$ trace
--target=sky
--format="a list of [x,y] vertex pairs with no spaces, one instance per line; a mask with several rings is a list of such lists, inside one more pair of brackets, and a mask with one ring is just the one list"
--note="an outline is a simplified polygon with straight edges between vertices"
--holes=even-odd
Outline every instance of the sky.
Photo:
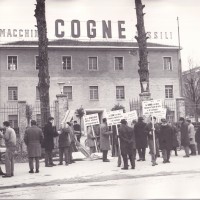
[[[86,30],[87,20],[94,20],[96,23],[96,27],[97,37],[91,40],[106,40],[102,38],[102,20],[106,21],[111,20],[112,28],[112,40],[136,41],[134,38],[136,34],[136,17],[134,0],[46,0],[46,13],[48,36],[49,39],[58,39],[55,35],[55,21],[61,18],[64,22],[64,26],[59,26],[59,32],[64,31],[65,35],[64,36],[65,39],[73,39],[71,36],[71,24],[72,20],[80,20],[81,32],[80,40],[90,40],[87,36]],[[190,57],[193,61],[194,65],[200,65],[200,42],[199,38],[200,34],[200,11],[200,0],[143,0],[143,4],[145,4],[144,12],[146,13],[144,19],[146,32],[151,32],[151,38],[147,41],[164,44],[178,45],[178,31],[177,16],[179,20],[181,51],[181,56],[184,70],[188,69],[188,60]],[[22,29],[36,30],[36,21],[34,14],[36,0],[0,0],[0,32],[3,28],[7,31],[9,29],[13,30],[14,29],[18,30],[16,38],[12,31],[12,37],[6,31],[5,36],[0,35],[0,42],[7,42],[15,40],[32,40],[37,38],[31,37],[19,37],[19,30]],[[118,30],[118,21],[125,21],[125,24],[121,26],[125,29],[124,34],[126,35],[126,39],[119,39]]]

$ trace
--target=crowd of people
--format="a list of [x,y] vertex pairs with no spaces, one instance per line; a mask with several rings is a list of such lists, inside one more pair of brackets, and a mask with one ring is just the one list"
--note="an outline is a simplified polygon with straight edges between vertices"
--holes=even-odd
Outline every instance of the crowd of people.
[[[102,162],[109,162],[108,153],[112,145],[112,149],[116,148],[117,150],[118,156],[122,157],[123,161],[123,170],[127,170],[129,166],[128,159],[130,160],[131,169],[135,169],[135,161],[138,153],[138,157],[137,161],[146,161],[146,149],[149,148],[149,153],[151,156],[152,167],[158,165],[156,161],[158,156],[160,158],[160,150],[162,153],[163,163],[170,163],[170,157],[172,149],[178,157],[177,148],[183,147],[185,152],[184,158],[190,157],[190,155],[196,155],[196,146],[199,156],[200,154],[200,126],[195,133],[194,126],[189,119],[186,120],[181,116],[178,123],[170,123],[165,119],[161,119],[161,123],[157,122],[155,117],[150,118],[149,122],[144,122],[144,117],[139,117],[137,121],[133,120],[130,127],[125,119],[121,119],[121,124],[114,129],[114,127],[108,127],[106,118],[103,118],[102,123],[94,129],[94,127],[87,127],[87,140],[86,144],[90,149],[90,154],[100,151],[102,152]],[[75,120],[73,124],[69,122],[62,124],[61,128],[58,132],[53,124],[54,119],[53,117],[49,117],[48,121],[43,130],[38,127],[35,120],[31,120],[31,126],[26,129],[24,136],[24,141],[27,146],[27,151],[28,153],[30,173],[39,173],[39,160],[41,157],[43,147],[45,150],[45,167],[52,167],[57,165],[53,161],[54,138],[58,136],[59,156],[59,161],[58,165],[63,165],[63,157],[66,166],[70,164],[74,163],[72,155],[72,152],[77,151],[77,143],[80,143],[81,135],[81,127]],[[5,159],[5,168],[6,172],[4,174],[0,166],[0,175],[5,178],[14,176],[14,155],[16,148],[16,134],[13,128],[11,128],[9,122],[5,121],[3,125],[5,129],[4,133],[0,131],[0,139],[4,139],[6,148]]]

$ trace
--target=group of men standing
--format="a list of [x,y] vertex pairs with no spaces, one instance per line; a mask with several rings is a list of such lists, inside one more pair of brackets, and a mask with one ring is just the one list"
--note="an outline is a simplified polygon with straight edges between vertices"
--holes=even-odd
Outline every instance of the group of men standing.
[[[45,150],[45,167],[52,167],[57,165],[53,163],[53,159],[54,139],[55,137],[60,136],[58,141],[59,145],[59,158],[60,160],[59,165],[61,165],[63,161],[63,154],[65,155],[65,159],[66,165],[73,163],[72,156],[72,151],[74,151],[73,147],[75,142],[76,138],[75,134],[77,134],[80,142],[81,134],[80,126],[76,120],[74,124],[75,132],[70,122],[66,126],[68,127],[63,127],[59,133],[53,125],[54,118],[49,116],[48,121],[43,130],[38,127],[35,120],[31,120],[31,126],[25,130],[24,141],[27,146],[27,149],[29,161],[29,166],[30,170],[29,173],[39,173],[39,160],[41,157],[43,147]],[[5,121],[3,124],[5,129],[5,133],[0,132],[0,137],[5,140],[6,150],[5,163],[6,173],[4,173],[0,167],[0,174],[5,178],[14,176],[14,154],[16,150],[16,134],[14,130],[10,126],[9,122]],[[35,160],[35,166],[33,165]]]

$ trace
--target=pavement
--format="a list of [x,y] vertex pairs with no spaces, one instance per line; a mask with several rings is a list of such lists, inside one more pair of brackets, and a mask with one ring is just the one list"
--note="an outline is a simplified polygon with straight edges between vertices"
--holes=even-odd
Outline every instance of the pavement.
[[[147,154],[146,161],[136,162],[136,169],[121,170],[121,167],[117,167],[117,157],[109,157],[110,162],[102,162],[102,160],[88,160],[88,159],[77,161],[73,164],[66,166],[65,165],[48,168],[44,167],[44,162],[40,162],[40,173],[28,174],[29,168],[27,163],[19,163],[15,164],[15,176],[11,178],[0,178],[0,198],[6,199],[17,198],[23,199],[24,198],[43,198],[79,198],[83,199],[92,198],[143,198],[155,197],[161,198],[176,198],[181,197],[174,192],[172,196],[165,188],[166,183],[168,187],[172,186],[179,191],[182,184],[182,190],[187,187],[187,182],[183,181],[188,179],[194,183],[189,185],[193,187],[193,193],[185,196],[195,198],[200,197],[200,191],[198,186],[200,183],[200,156],[190,156],[190,158],[183,158],[184,152],[182,151],[178,151],[179,156],[174,156],[172,152],[171,163],[165,164],[162,163],[162,158],[158,158],[158,165],[153,167],[150,161],[150,155]],[[154,193],[145,192],[144,187],[151,188],[153,181],[157,183],[157,190],[156,197]],[[128,188],[128,194],[125,192]],[[3,172],[4,170],[4,166],[2,166]],[[108,191],[110,195],[106,195]],[[98,197],[97,194],[95,191],[98,191]]]

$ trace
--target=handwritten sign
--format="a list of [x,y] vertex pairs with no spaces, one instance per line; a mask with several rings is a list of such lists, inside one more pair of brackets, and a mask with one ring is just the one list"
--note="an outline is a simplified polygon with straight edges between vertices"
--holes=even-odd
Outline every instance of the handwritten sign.
[[126,113],[124,113],[124,119],[128,121],[126,122],[132,122],[132,120],[137,120],[138,118],[137,112],[138,111],[134,110]]
[[106,113],[107,122],[108,126],[120,124],[121,120],[124,119],[123,110],[117,110],[115,111],[111,111]]
[[99,124],[99,118],[97,113],[94,114],[86,115],[83,117],[85,127],[86,126],[90,126],[94,125]]
[[156,99],[158,100],[143,101],[142,103],[143,115],[148,116],[155,116],[161,114],[163,111],[163,106],[162,99]]

